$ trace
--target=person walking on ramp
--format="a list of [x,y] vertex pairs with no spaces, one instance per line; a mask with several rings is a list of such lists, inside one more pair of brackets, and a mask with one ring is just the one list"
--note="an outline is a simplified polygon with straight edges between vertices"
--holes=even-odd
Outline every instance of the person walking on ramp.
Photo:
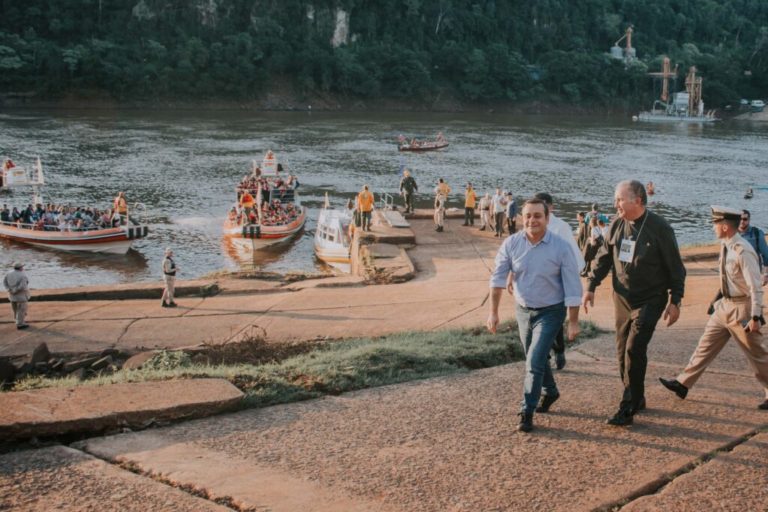
[[667,326],[673,325],[679,318],[686,274],[674,232],[666,220],[647,209],[647,197],[645,187],[637,180],[619,182],[615,191],[615,202],[617,217],[611,224],[604,242],[598,251],[587,279],[588,289],[581,300],[586,312],[594,304],[594,292],[610,271],[612,276],[617,351],[620,376],[625,387],[618,411],[606,423],[615,426],[625,426],[633,424],[633,416],[646,408],[644,387],[647,364],[647,349],[659,319],[663,317]]
[[494,270],[490,280],[490,311],[486,325],[491,333],[495,333],[499,322],[499,303],[509,275],[513,276],[511,284],[516,302],[516,319],[526,358],[523,400],[520,413],[519,432],[530,432],[533,428],[533,412],[547,413],[552,405],[560,396],[552,371],[547,359],[558,331],[566,318],[566,309],[568,320],[568,339],[573,341],[579,332],[578,322],[580,298],[582,291],[578,265],[567,241],[548,230],[549,212],[547,204],[538,198],[525,201],[522,212],[524,230],[505,239],[497,253]]
[[763,305],[763,293],[758,256],[751,244],[738,234],[742,211],[716,206],[711,206],[714,233],[722,242],[719,262],[720,290],[722,297],[715,302],[703,334],[685,369],[674,379],[659,379],[662,384],[683,400],[690,389],[720,352],[730,338],[734,339],[747,357],[757,379],[763,388],[765,399],[757,408],[768,411],[768,352],[761,342],[763,338],[760,328],[765,322],[762,311]]

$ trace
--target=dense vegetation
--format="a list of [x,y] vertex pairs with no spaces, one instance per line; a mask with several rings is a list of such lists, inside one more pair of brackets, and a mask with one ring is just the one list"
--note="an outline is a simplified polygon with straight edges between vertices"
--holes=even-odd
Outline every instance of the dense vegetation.
[[[286,90],[297,97],[390,98],[429,102],[441,97],[480,102],[547,100],[562,100],[576,104],[619,105],[647,101],[653,90],[647,71],[659,71],[662,53],[670,56],[682,71],[695,64],[704,77],[704,94],[708,105],[720,106],[740,97],[768,97],[768,2],[761,0],[330,0],[0,0],[0,92],[33,92],[42,97],[104,93],[118,99],[252,100],[271,92]],[[641,59],[630,67],[606,54],[630,23],[635,27],[633,42]],[[338,34],[341,44],[332,44],[340,9],[348,14],[348,35]]]

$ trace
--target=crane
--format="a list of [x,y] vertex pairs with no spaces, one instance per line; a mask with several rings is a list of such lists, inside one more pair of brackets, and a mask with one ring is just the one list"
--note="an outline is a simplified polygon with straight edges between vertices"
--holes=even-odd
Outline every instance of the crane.
[[647,74],[650,76],[660,78],[662,79],[662,83],[661,102],[667,103],[669,96],[669,78],[677,78],[678,65],[675,66],[674,71],[671,71],[670,59],[664,55],[663,61],[662,70],[661,72],[652,72]]

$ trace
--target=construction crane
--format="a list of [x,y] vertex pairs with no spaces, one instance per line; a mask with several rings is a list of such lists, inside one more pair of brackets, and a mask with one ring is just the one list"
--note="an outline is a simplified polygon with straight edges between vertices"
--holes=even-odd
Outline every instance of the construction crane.
[[[695,66],[691,66],[685,82],[686,90],[689,94],[688,101],[688,111],[693,114],[699,110],[702,97],[702,77],[696,77],[697,70]],[[700,111],[698,115],[702,115]],[[701,106],[702,110],[703,106]]]
[[669,98],[669,79],[672,78],[676,80],[678,68],[677,63],[673,71],[670,70],[671,66],[669,57],[664,56],[663,60],[662,71],[660,72],[652,72],[647,74],[650,76],[662,79],[662,90],[660,100],[666,104]]
[[[611,49],[611,54],[613,58],[620,59],[622,58],[626,61],[630,61],[636,59],[636,51],[632,46],[632,37],[633,29],[631,24],[626,30],[624,35],[614,43],[614,45]],[[619,43],[626,39],[626,44],[623,50],[619,47]]]

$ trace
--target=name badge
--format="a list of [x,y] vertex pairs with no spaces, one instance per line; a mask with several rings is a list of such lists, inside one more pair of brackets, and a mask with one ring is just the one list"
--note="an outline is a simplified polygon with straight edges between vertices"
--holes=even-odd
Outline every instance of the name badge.
[[636,244],[636,241],[631,240],[627,239],[622,239],[619,255],[619,261],[627,263],[631,263],[633,258],[634,253]]

